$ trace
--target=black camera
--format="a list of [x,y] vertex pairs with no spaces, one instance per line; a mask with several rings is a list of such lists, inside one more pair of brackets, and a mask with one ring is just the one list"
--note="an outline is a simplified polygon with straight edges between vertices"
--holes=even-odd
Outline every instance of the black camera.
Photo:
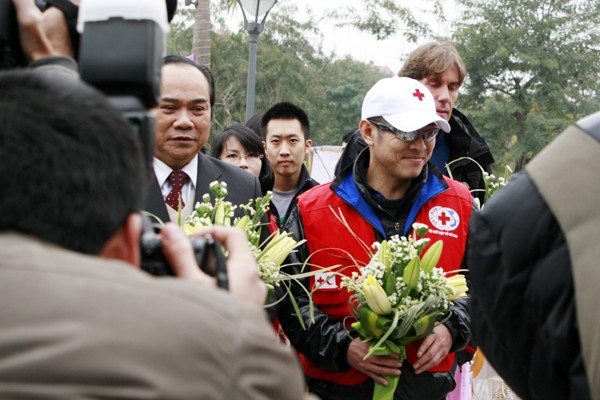
[[[21,48],[19,36],[19,30],[14,7],[12,0],[0,0],[0,70],[5,69],[11,69],[19,67],[23,67],[27,65],[27,60]],[[79,7],[69,0],[35,0],[35,3],[40,10],[43,11],[52,6],[59,8],[64,14],[75,56],[78,60],[80,35],[77,30]],[[164,0],[166,5],[167,19],[169,23],[172,20],[177,10],[177,0]],[[119,5],[115,6],[116,3],[106,4],[117,11],[113,14],[118,17],[120,10]],[[113,39],[113,32],[110,32],[108,37],[105,38],[107,43],[119,43]],[[140,3],[136,4],[129,2],[131,6],[140,7]]]
[[[200,269],[208,275],[216,278],[217,286],[228,290],[228,279],[225,256],[222,250],[222,245],[211,237],[204,238],[192,237],[190,241],[192,245],[197,263]],[[140,242],[142,260],[141,264],[141,268],[145,271],[155,276],[174,276],[173,269],[168,263],[161,249],[160,225],[151,223],[145,216],[144,229]]]

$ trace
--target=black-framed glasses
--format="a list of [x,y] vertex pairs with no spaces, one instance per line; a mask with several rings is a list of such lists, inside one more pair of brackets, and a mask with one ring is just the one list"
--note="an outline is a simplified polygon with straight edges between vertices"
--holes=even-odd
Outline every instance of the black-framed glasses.
[[380,129],[386,131],[393,133],[397,138],[406,142],[410,142],[422,137],[425,142],[430,142],[434,140],[439,132],[440,128],[436,126],[427,126],[415,131],[411,131],[407,132],[400,130],[392,126],[379,122],[368,119],[368,121]]

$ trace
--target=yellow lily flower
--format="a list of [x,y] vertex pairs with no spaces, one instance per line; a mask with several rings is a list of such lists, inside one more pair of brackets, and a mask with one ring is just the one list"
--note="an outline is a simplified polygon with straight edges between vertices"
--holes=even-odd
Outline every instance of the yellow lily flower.
[[370,309],[374,312],[379,315],[386,315],[392,312],[392,308],[391,304],[387,295],[377,280],[372,276],[372,275],[368,275],[363,284],[364,291],[365,295],[365,299]]
[[466,293],[468,289],[466,281],[465,276],[461,274],[458,274],[453,276],[446,279],[447,285],[453,290],[453,294],[447,297],[450,300],[454,300],[462,297],[466,297]]
[[271,261],[276,267],[280,267],[283,262],[293,249],[299,245],[287,232],[276,232],[258,258],[258,260]]
[[391,259],[392,255],[389,246],[388,242],[385,240],[380,243],[380,246],[378,252],[378,260],[385,266],[387,271],[389,271],[391,267]]

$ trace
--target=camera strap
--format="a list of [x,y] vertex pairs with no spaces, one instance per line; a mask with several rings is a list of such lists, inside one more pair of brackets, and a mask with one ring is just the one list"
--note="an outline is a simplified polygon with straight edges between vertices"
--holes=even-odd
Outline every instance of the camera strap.
[[79,6],[75,4],[68,0],[45,0],[47,4],[55,7],[59,9],[63,12],[66,21],[73,50],[76,59],[79,51],[79,40],[80,36],[76,29],[79,7]]

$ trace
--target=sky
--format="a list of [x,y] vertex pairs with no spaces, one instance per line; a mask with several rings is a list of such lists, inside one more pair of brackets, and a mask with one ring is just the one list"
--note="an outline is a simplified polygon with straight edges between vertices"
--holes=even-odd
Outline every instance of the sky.
[[[358,31],[354,28],[342,28],[336,27],[329,21],[324,21],[317,24],[322,34],[322,46],[326,53],[334,52],[339,58],[349,54],[353,59],[367,63],[372,62],[377,66],[388,67],[394,75],[400,68],[405,58],[413,49],[428,39],[424,39],[421,43],[410,43],[399,33],[388,39],[379,42],[372,34]],[[309,9],[317,20],[328,11],[349,6],[361,7],[363,0],[280,0],[275,5],[273,10],[285,4],[295,3],[299,10],[298,17],[301,21],[307,14],[304,10]],[[447,0],[444,3],[449,21],[454,17],[453,1]],[[447,34],[447,26],[436,24],[437,34]],[[230,18],[242,20],[241,12],[236,9]],[[427,13],[415,9],[415,13],[427,19]],[[405,1],[400,4],[416,4],[411,0]],[[269,15],[266,24],[268,30]]]

